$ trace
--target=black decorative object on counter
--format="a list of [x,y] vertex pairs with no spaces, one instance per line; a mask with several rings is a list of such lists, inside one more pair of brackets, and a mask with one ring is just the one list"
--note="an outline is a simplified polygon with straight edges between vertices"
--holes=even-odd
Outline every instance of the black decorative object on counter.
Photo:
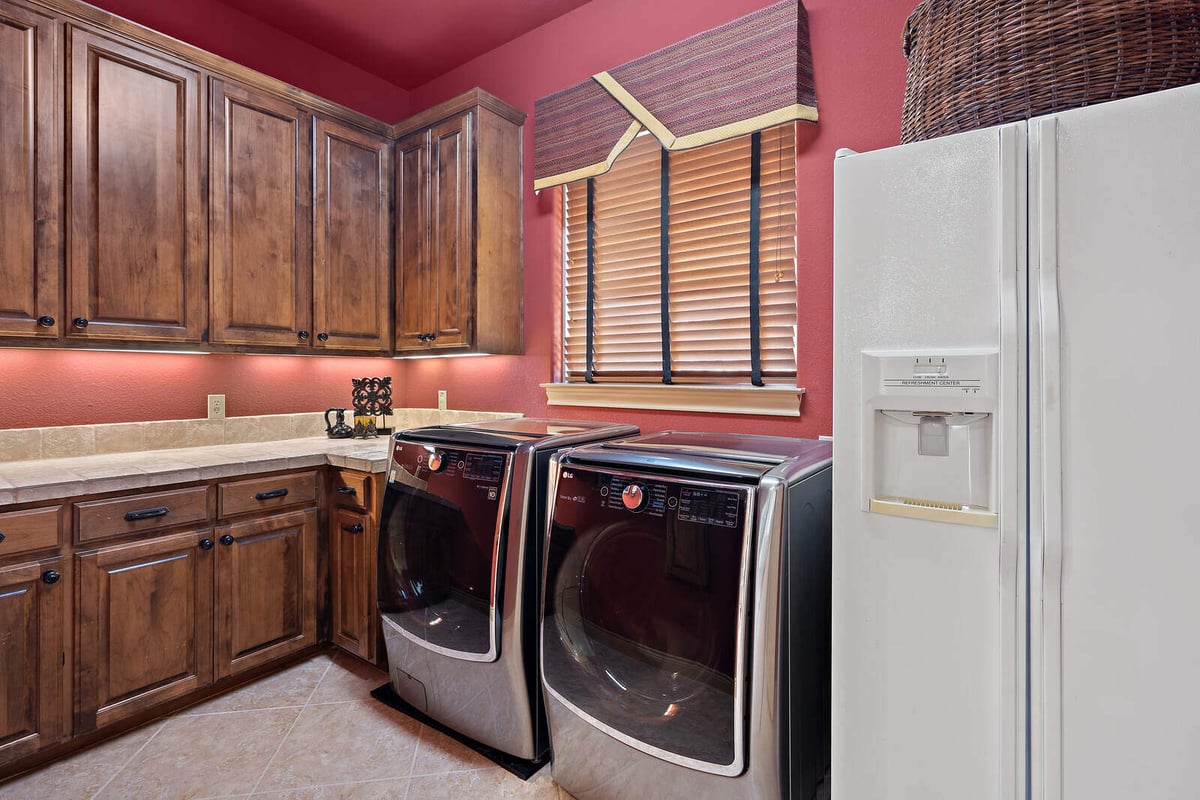
[[[368,377],[352,379],[352,398],[355,416],[354,435],[365,438],[374,436],[379,433],[390,434],[392,429],[386,423],[386,416],[393,414],[391,381],[390,377]],[[375,418],[381,416],[385,417],[383,425],[377,430]]]

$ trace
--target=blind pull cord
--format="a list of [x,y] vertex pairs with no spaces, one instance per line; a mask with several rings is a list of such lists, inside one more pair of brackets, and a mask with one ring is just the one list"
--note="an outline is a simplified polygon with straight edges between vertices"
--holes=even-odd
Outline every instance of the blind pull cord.
[[764,386],[761,363],[760,320],[760,255],[761,199],[761,133],[757,131],[751,135],[750,215],[749,268],[749,327],[750,341],[751,383],[756,386]]
[[595,382],[593,373],[594,369],[595,347],[594,337],[596,317],[595,312],[595,183],[593,178],[587,178],[586,240],[586,340],[585,363],[585,381],[589,383]]

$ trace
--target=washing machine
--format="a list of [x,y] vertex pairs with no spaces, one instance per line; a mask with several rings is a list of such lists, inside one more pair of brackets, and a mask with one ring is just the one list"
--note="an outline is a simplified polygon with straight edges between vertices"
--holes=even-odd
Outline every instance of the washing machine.
[[392,687],[403,700],[438,722],[487,746],[523,759],[538,760],[548,748],[544,710],[537,675],[537,630],[548,468],[551,455],[562,448],[638,433],[635,426],[544,419],[520,418],[476,423],[428,427],[398,432],[392,439],[378,540],[378,596]]
[[810,798],[827,795],[830,723],[831,444],[780,437],[666,432],[564,451],[552,459],[540,660],[552,743],[554,780],[579,800]]

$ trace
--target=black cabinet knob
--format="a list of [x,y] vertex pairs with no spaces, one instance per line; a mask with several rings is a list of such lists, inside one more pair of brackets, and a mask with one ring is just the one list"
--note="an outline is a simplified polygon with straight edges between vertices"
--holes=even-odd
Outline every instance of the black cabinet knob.
[[0,531],[0,544],[4,541],[6,537],[4,533]]
[[214,546],[214,542],[209,538],[205,538],[200,540],[199,545],[200,549],[207,551],[207,550],[211,550]]
[[55,320],[54,316],[45,315],[38,317],[37,323],[40,327],[47,328],[52,328],[55,324]]
[[301,330],[297,332],[298,339],[301,341],[307,341],[310,337],[310,333],[306,330]]
[[328,333],[322,332],[317,335],[318,341],[323,342],[327,342],[329,338]]
[[234,537],[230,534],[224,534],[219,539],[220,543],[225,546],[231,546],[234,542]]
[[346,526],[343,526],[343,530],[348,533],[353,534],[358,534],[364,532],[364,526],[360,522],[355,524]]
[[78,329],[86,329],[89,323],[87,319],[82,317],[75,317],[72,322],[73,326]]
[[352,496],[357,494],[356,488],[351,486],[343,485],[338,487],[336,491],[341,494],[348,495]]
[[57,570],[50,569],[42,573],[40,577],[43,582],[49,585],[58,582],[61,576]]

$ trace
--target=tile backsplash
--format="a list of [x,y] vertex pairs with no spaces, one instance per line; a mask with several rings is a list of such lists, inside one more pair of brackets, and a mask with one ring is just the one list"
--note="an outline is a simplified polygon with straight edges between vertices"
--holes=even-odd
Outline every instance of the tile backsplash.
[[[0,430],[0,462],[96,455],[187,447],[258,442],[322,436],[326,429],[322,411],[309,413],[230,417],[220,420],[194,419]],[[419,426],[521,416],[517,413],[409,408],[399,409],[388,418],[390,426],[397,430]]]

